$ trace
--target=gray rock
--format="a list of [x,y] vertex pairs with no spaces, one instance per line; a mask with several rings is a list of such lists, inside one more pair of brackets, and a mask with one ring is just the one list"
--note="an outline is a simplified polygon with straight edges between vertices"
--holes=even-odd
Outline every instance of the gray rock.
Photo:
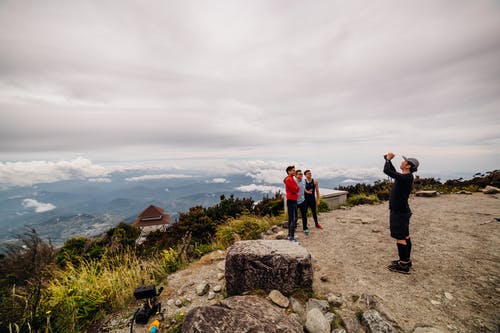
[[272,290],[269,294],[268,296],[271,301],[277,305],[283,308],[287,308],[289,306],[289,302],[288,298],[283,295],[280,291],[276,290]]
[[222,287],[221,285],[217,285],[213,287],[213,291],[217,293],[220,292],[221,292],[222,288]]
[[361,326],[357,318],[355,313],[349,310],[343,310],[341,313],[341,318],[345,328],[347,332],[351,333],[352,332],[357,333],[361,328]]
[[186,314],[182,327],[182,333],[202,332],[207,333],[232,332],[246,333],[255,332],[278,333],[303,333],[303,326],[292,316],[287,316],[283,310],[273,306],[267,301],[257,296],[235,296],[226,299],[215,305],[199,307],[193,309]]
[[175,302],[175,305],[178,307],[182,307],[183,305],[182,301],[179,299],[178,298]]
[[224,273],[218,273],[217,275],[217,279],[220,280],[224,278]]
[[331,329],[328,321],[323,314],[318,308],[314,308],[307,312],[307,317],[306,321],[305,326],[306,331],[310,333],[330,333]]
[[167,301],[167,305],[170,306],[174,305],[175,303],[176,302],[172,299],[170,299]]
[[200,283],[196,286],[196,293],[198,296],[202,296],[208,292],[210,288],[210,285],[206,282],[204,281]]
[[226,281],[226,289],[229,295],[241,294],[247,291],[252,291],[257,289],[261,289],[267,292],[276,289],[285,295],[289,295],[300,289],[308,291],[312,291],[313,273],[310,253],[303,247],[287,241],[269,240],[255,240],[253,241],[241,241],[234,244],[227,252],[225,277]]
[[287,234],[283,231],[280,231],[276,233],[275,238],[277,240],[283,240],[287,238]]
[[214,299],[216,295],[215,294],[213,291],[210,291],[208,294],[208,300],[210,300]]
[[485,194],[493,194],[500,193],[500,188],[499,188],[492,186],[488,185],[481,191]]
[[343,302],[344,302],[343,298],[341,294],[332,294],[328,296],[328,302],[331,306],[338,307],[342,306]]
[[220,261],[216,266],[219,270],[224,271],[225,269],[225,261]]
[[433,327],[418,327],[414,329],[413,333],[443,333],[445,332],[441,330]]
[[275,225],[271,227],[271,230],[274,232],[272,233],[276,233],[280,231],[279,227]]
[[327,312],[325,315],[325,317],[329,323],[330,325],[337,319],[337,315],[336,314],[331,312]]
[[335,329],[330,333],[347,333],[345,329]]
[[373,309],[371,309],[363,313],[362,317],[362,321],[364,325],[368,328],[368,333],[397,333],[396,329],[388,322],[383,319],[379,312]]
[[315,308],[319,309],[323,314],[326,314],[329,310],[329,302],[325,300],[321,300],[312,298],[310,298],[307,303],[306,307],[306,311],[307,313],[311,310]]
[[451,293],[447,292],[444,293],[444,294],[447,299],[449,300],[453,300],[454,297],[453,297]]
[[414,194],[418,197],[436,197],[439,193],[436,191],[428,190],[430,191],[419,191]]
[[290,299],[290,303],[293,311],[298,315],[301,323],[304,324],[306,320],[306,311],[305,307],[301,302],[296,299],[292,297]]

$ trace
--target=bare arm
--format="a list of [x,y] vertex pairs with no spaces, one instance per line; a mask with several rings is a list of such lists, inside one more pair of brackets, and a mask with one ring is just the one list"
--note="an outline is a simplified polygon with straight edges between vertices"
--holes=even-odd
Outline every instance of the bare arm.
[[320,203],[320,195],[318,181],[316,180],[314,180],[316,192],[316,198],[317,196],[316,204],[319,205]]

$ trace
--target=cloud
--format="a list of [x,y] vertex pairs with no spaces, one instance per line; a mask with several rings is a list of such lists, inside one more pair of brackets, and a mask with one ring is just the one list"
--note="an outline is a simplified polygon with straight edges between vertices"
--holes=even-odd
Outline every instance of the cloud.
[[275,193],[279,191],[283,192],[284,188],[275,186],[267,185],[254,184],[250,184],[248,185],[243,185],[235,188],[235,190],[241,191],[244,192],[254,192],[271,193]]
[[94,164],[88,159],[80,157],[71,160],[49,161],[8,162],[0,162],[0,185],[16,185],[23,186],[32,185],[38,183],[51,183],[64,180],[92,178],[98,178],[107,176],[108,172],[104,167]]
[[43,203],[38,201],[34,199],[24,199],[22,203],[25,208],[34,208],[35,212],[37,213],[41,213],[45,212],[50,211],[56,208],[56,206],[50,203]]
[[[0,3],[0,117],[0,160],[25,160],[34,155],[83,153],[97,161],[141,160],[159,156],[190,161],[196,167],[196,159],[233,159],[292,160],[363,166],[378,158],[389,149],[404,152],[409,151],[424,158],[422,167],[446,171],[450,168],[495,169],[500,162],[500,40],[500,9],[497,1],[468,1],[436,0],[424,6],[413,2],[387,1],[367,4],[363,1],[330,1],[279,3],[264,1],[230,1],[220,5],[185,1],[173,3],[160,1],[139,8],[135,1],[113,0],[95,5],[65,1],[51,0],[47,2],[5,1]],[[276,179],[278,174],[251,172],[261,179]]]
[[154,180],[175,179],[188,178],[192,178],[193,176],[192,175],[178,174],[153,174],[151,175],[145,175],[126,178],[125,180],[130,182],[147,181]]
[[205,181],[208,183],[218,184],[223,183],[229,183],[229,181],[227,179],[223,178],[214,178],[210,180]]
[[89,182],[98,183],[110,183],[113,181],[109,178],[104,177],[100,177],[98,178],[89,178],[88,180]]

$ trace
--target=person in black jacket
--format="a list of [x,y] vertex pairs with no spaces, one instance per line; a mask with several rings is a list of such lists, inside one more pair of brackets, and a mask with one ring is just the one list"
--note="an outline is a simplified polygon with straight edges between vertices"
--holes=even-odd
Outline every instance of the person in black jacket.
[[395,180],[391,191],[389,200],[390,218],[390,229],[391,237],[396,239],[397,248],[398,250],[399,260],[392,261],[388,268],[391,271],[408,274],[412,265],[410,256],[412,244],[409,232],[409,228],[410,218],[412,214],[408,203],[408,199],[412,189],[414,179],[413,174],[419,168],[419,161],[414,158],[407,158],[403,156],[403,160],[400,166],[401,173],[397,172],[391,161],[396,156],[392,153],[384,154],[385,163],[383,172]]

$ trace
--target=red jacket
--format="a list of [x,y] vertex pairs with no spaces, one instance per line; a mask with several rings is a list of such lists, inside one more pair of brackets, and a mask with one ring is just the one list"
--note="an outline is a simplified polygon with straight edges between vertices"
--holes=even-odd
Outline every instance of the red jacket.
[[298,198],[298,194],[300,189],[292,175],[285,178],[286,198],[289,200],[297,200]]

